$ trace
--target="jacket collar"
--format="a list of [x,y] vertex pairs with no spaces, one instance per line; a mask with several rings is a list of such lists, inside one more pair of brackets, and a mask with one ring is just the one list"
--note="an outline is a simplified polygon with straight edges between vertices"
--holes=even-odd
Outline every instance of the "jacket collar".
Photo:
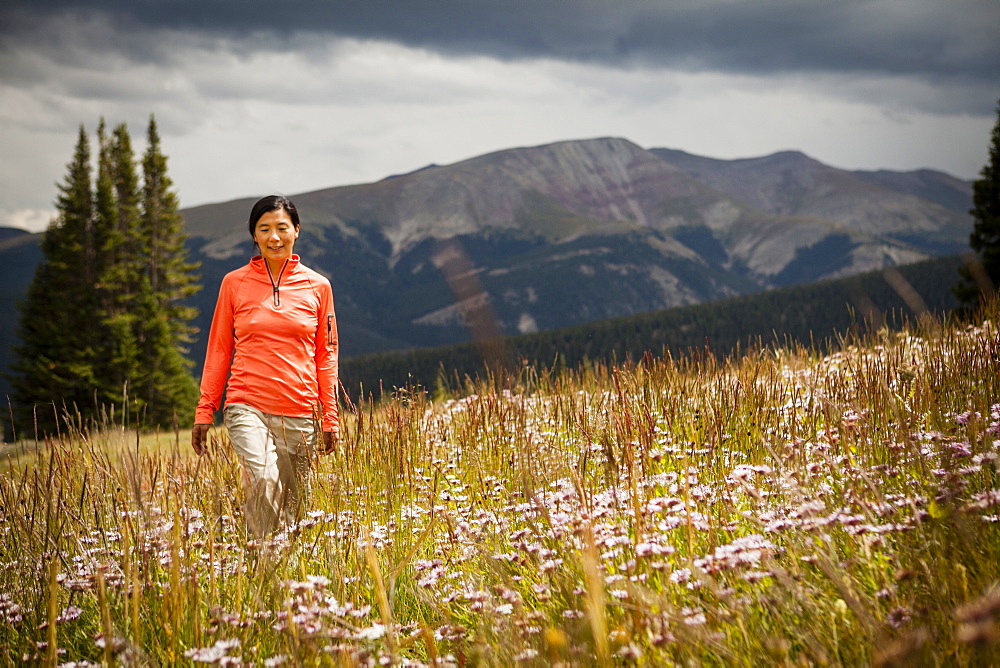
[[[252,257],[249,263],[254,272],[267,277],[267,272],[266,264],[261,255],[257,255]],[[297,270],[300,263],[300,258],[297,254],[293,254],[289,259],[283,273],[287,275]]]

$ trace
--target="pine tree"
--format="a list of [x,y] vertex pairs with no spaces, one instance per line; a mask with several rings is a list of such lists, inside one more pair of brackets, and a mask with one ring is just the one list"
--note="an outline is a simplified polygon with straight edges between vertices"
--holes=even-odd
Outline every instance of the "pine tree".
[[198,266],[187,261],[183,218],[180,214],[177,196],[171,189],[172,182],[167,173],[167,159],[162,153],[155,117],[151,116],[147,134],[147,148],[143,160],[143,188],[142,245],[148,248],[147,274],[149,278],[152,312],[141,324],[146,376],[143,398],[148,408],[147,420],[150,424],[169,425],[175,418],[183,423],[189,421],[197,396],[197,387],[190,373],[192,363],[183,356],[181,347],[193,340],[194,329],[191,323],[197,312],[183,301],[200,289],[194,272]]
[[139,184],[131,141],[125,124],[121,124],[108,136],[102,119],[99,131],[100,152],[98,162],[97,206],[98,252],[97,292],[102,324],[105,331],[105,344],[100,352],[100,362],[97,366],[98,395],[104,408],[140,417],[144,407],[133,391],[142,372],[140,346],[137,323],[142,313],[151,310],[145,302],[149,299],[148,283],[142,275],[145,254],[140,235]]
[[151,118],[148,135],[149,145],[142,162],[143,180],[141,185],[127,127],[121,123],[109,137],[103,118],[98,127],[97,179],[93,179],[88,137],[83,127],[57,202],[59,214],[42,237],[43,256],[23,304],[19,333],[22,344],[16,348],[12,367],[19,428],[26,431],[33,421],[41,432],[53,433],[65,416],[102,423],[105,416],[143,427],[166,426],[189,420],[198,392],[182,347],[192,340],[194,310],[183,302],[197,290],[195,265],[187,262],[183,221],[161,149],[155,119]]
[[94,349],[99,337],[97,311],[93,288],[94,265],[93,206],[89,141],[85,129],[81,126],[74,156],[56,202],[58,214],[41,237],[42,258],[22,303],[18,333],[21,343],[14,350],[12,381],[21,429],[53,432],[64,413],[91,415],[94,403],[93,389],[95,384]]
[[974,219],[973,231],[970,236],[970,246],[976,254],[976,264],[963,266],[960,270],[962,280],[953,291],[965,307],[978,305],[982,293],[995,292],[1000,284],[1000,101],[998,101],[997,120],[992,131],[988,162],[980,172],[981,178],[973,183],[973,208],[970,212]]

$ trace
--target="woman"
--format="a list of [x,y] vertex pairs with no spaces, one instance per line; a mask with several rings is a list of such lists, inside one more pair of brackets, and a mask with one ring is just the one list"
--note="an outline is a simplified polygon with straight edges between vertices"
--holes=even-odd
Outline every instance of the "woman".
[[225,387],[225,424],[243,467],[246,491],[246,521],[249,529],[258,536],[267,535],[300,517],[308,491],[309,458],[322,432],[324,454],[332,451],[338,439],[338,341],[332,289],[328,279],[301,264],[293,251],[300,225],[297,209],[288,198],[270,195],[255,203],[247,226],[259,252],[247,265],[226,275],[222,281],[210,331],[191,446],[200,456],[205,450],[206,436]]

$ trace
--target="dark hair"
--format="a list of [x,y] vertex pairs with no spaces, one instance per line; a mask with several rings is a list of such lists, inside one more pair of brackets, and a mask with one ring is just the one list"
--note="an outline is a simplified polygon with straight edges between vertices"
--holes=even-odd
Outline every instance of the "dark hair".
[[262,198],[255,203],[250,214],[248,224],[249,232],[252,238],[255,233],[255,227],[260,218],[266,213],[273,211],[284,210],[289,216],[295,229],[298,230],[300,226],[300,221],[297,209],[292,201],[284,196],[276,195],[271,195]]

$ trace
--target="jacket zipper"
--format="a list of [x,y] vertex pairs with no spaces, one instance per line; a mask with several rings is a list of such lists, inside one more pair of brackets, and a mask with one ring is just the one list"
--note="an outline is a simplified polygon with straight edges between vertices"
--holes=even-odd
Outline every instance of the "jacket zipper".
[[333,323],[334,315],[327,315],[327,344],[331,346],[333,345]]
[[270,266],[265,263],[268,275],[271,282],[273,294],[273,304],[275,308],[280,308],[280,300],[279,289],[281,280],[288,261],[286,260],[283,265],[276,281],[271,275]]

